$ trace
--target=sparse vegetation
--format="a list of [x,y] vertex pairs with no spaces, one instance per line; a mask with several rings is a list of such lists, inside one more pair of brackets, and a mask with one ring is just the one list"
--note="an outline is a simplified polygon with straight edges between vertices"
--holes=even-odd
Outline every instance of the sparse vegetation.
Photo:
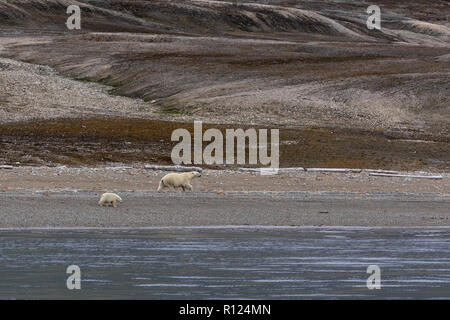
[[[79,119],[63,119],[13,123],[0,125],[1,142],[0,147],[4,151],[0,157],[0,162],[11,163],[18,161],[30,165],[49,164],[83,165],[95,165],[109,163],[148,163],[171,164],[171,151],[176,142],[171,142],[171,133],[178,128],[185,128],[193,134],[193,124],[153,120],[105,118],[83,118]],[[304,129],[292,128],[282,128],[280,132],[280,158],[282,167],[294,167],[298,166],[317,167],[408,169],[419,169],[424,167],[442,170],[449,170],[448,158],[448,141],[428,143],[413,143],[406,141],[399,136],[387,136],[382,133],[373,133],[360,130],[315,128]],[[226,128],[242,128],[235,125],[213,125],[203,124],[203,129],[218,128],[225,134]],[[216,169],[221,166],[208,166]],[[18,144],[21,148],[13,148]]]

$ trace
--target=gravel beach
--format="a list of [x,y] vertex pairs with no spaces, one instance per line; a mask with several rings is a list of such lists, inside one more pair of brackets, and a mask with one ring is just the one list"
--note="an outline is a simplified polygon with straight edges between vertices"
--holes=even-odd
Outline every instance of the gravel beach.
[[[230,171],[204,170],[201,178],[193,180],[194,191],[183,193],[179,191],[155,192],[159,179],[168,172],[146,170],[142,168],[107,167],[101,168],[39,167],[17,167],[11,170],[0,170],[0,228],[63,227],[127,227],[243,225],[306,226],[450,226],[450,202],[448,174],[443,174],[443,179],[437,180],[369,176],[367,172],[355,173],[292,172],[269,176],[263,176],[253,173]],[[108,191],[117,192],[124,200],[117,208],[99,207],[97,203],[101,193]]]
[[6,192],[0,194],[0,228],[53,228],[130,227],[135,228],[161,226],[236,226],[244,225],[297,226],[450,226],[450,197],[431,194],[374,194],[290,192],[283,193],[275,192],[227,192],[220,195],[206,192],[161,194],[154,192],[120,192],[123,202],[117,208],[97,206],[99,193],[91,191],[64,192]]

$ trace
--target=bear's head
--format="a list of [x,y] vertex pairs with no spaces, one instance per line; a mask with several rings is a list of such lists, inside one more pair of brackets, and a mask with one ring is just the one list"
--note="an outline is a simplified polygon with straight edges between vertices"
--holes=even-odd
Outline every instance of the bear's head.
[[200,172],[196,171],[192,171],[191,173],[192,177],[201,177],[202,176]]

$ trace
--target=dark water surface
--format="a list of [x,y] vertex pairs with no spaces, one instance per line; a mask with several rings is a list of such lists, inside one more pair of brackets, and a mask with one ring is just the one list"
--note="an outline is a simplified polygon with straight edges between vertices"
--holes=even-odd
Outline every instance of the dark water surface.
[[[116,299],[287,299],[417,298],[450,298],[450,228],[341,228],[337,227],[305,228],[272,228],[262,227],[218,228],[168,228],[134,229],[0,230],[0,299],[99,299],[103,298]],[[81,270],[81,290],[68,290],[66,286],[67,275],[66,268],[70,265],[78,265]],[[381,289],[369,290],[366,285],[368,265],[378,265],[381,270]]]

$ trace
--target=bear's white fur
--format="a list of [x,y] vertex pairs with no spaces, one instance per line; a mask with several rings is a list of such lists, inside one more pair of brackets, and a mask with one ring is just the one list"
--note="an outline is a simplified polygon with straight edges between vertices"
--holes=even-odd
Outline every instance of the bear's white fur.
[[122,201],[121,197],[114,193],[106,193],[102,194],[100,199],[98,203],[101,206],[108,205],[112,205],[113,207],[117,207],[117,202],[122,202]]
[[201,173],[200,173],[196,171],[190,171],[192,172],[176,173],[170,173],[164,176],[160,181],[157,191],[160,191],[165,187],[171,188],[169,187],[176,188],[181,187],[184,192],[187,188],[188,189],[192,191],[193,189],[192,185],[190,183],[193,178],[197,177],[201,177]]

